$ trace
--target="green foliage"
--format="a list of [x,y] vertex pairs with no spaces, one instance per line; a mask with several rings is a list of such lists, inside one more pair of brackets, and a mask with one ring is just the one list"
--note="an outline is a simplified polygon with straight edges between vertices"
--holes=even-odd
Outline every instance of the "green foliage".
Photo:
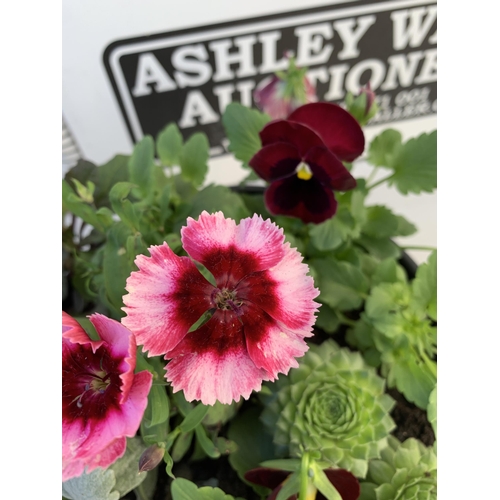
[[247,164],[252,157],[261,147],[261,143],[259,133],[266,123],[270,121],[270,117],[266,114],[253,109],[248,108],[238,103],[231,103],[227,106],[222,118],[226,135],[230,142],[228,150],[233,152],[235,157]]
[[380,459],[372,460],[369,465],[368,474],[365,481],[361,483],[361,493],[360,500],[391,500],[395,499],[408,500],[435,500],[437,496],[437,461],[436,456],[432,448],[428,448],[414,438],[410,438],[401,443],[391,435],[388,440],[388,447],[382,451]]
[[180,159],[181,174],[186,180],[191,182],[196,186],[200,186],[204,181],[208,168],[207,163],[209,155],[209,144],[206,135],[198,132],[190,137],[181,150]]
[[172,482],[171,489],[172,499],[175,500],[244,500],[239,497],[235,499],[233,496],[225,494],[221,489],[209,487],[207,486],[199,488],[189,480],[181,478],[177,478]]
[[301,450],[318,451],[323,460],[336,467],[345,468],[358,477],[365,477],[370,459],[379,457],[388,435],[395,425],[389,413],[394,404],[392,398],[384,393],[385,385],[383,379],[377,376],[375,370],[367,365],[360,354],[341,348],[331,339],[318,346],[313,345],[302,359],[299,368],[292,369],[287,377],[280,378],[279,383],[270,386],[271,396],[261,396],[265,407],[262,416],[263,422],[272,434],[278,456],[301,456]]
[[182,135],[175,123],[169,123],[158,135],[156,145],[157,153],[162,163],[167,166],[171,167],[180,163],[180,158],[183,146],[183,140]]
[[402,139],[401,134],[399,131],[392,129],[386,129],[371,141],[369,148],[367,159],[372,165],[392,168],[395,160],[402,146]]

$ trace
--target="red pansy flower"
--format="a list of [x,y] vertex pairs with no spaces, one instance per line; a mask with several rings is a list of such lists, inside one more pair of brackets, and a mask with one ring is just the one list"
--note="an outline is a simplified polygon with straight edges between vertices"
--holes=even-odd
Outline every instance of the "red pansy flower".
[[353,189],[357,183],[341,161],[351,162],[363,153],[365,142],[363,132],[355,118],[338,105],[325,102],[305,104],[292,112],[286,120],[276,120],[267,124],[260,133],[262,148],[250,159],[249,164],[261,178],[271,183],[265,193],[265,200],[268,210],[275,215],[281,214],[299,218],[304,222],[320,223],[332,217],[337,210],[337,203],[332,190],[343,191]]

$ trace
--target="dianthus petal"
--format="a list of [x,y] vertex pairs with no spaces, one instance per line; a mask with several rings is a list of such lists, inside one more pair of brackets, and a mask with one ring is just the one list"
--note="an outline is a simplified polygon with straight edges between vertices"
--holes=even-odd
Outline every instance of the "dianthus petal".
[[129,293],[122,298],[126,306],[122,309],[128,314],[122,319],[122,323],[134,333],[137,343],[144,346],[151,356],[164,354],[174,348],[192,326],[211,306],[210,296],[214,288],[200,273],[190,258],[176,256],[165,242],[162,246],[153,246],[149,249],[151,257],[140,255],[134,260],[140,271],[133,272],[127,280],[126,289]]
[[294,146],[297,150],[300,157],[303,157],[311,147],[324,145],[323,141],[316,131],[303,124],[287,120],[275,120],[267,124],[259,133],[263,147],[275,143],[286,143]]
[[309,349],[300,333],[291,331],[271,318],[264,310],[250,303],[244,306],[244,314],[241,316],[248,354],[256,366],[265,370],[275,379],[279,373],[287,374],[290,368],[299,366],[295,358],[300,357]]
[[331,218],[335,213],[338,206],[331,189],[325,186],[313,177],[308,180],[302,180],[295,176],[273,182],[265,192],[265,200],[266,206],[269,212],[275,215],[285,215],[299,218],[306,223],[312,222],[317,224]]
[[225,219],[223,213],[208,214],[205,210],[197,221],[188,217],[187,226],[181,229],[181,237],[184,248],[193,259],[203,264],[213,275],[219,288],[232,288],[246,275],[269,268],[281,260],[283,253],[283,244],[284,239],[283,230],[279,228],[269,220],[264,221],[261,216],[255,215],[251,218],[243,219],[238,226],[232,219]]
[[73,318],[68,314],[62,310],[62,335],[63,339],[68,339],[71,343],[82,344],[82,345],[89,344],[94,352],[105,342],[103,340],[95,341],[91,340],[87,333],[77,320]]
[[[285,243],[285,256],[273,267],[261,273],[256,273],[244,279],[237,288],[238,297],[250,302],[262,309],[276,321],[303,337],[311,336],[312,327],[315,321],[315,313],[320,305],[312,300],[319,295],[319,290],[315,288],[313,278],[307,275],[309,269],[307,265],[302,263],[303,257],[295,248],[291,248],[289,243]],[[243,319],[246,325],[246,314]]]
[[89,319],[94,326],[100,338],[107,343],[107,348],[114,358],[121,359],[118,369],[119,369],[121,382],[121,398],[120,403],[122,403],[127,399],[134,377],[134,372],[136,364],[136,343],[134,337],[130,331],[117,321],[97,313],[90,316]]
[[276,142],[263,147],[250,159],[249,164],[261,178],[267,181],[273,181],[288,176],[293,175],[297,167],[301,160],[301,158],[296,147],[290,144],[281,142]]
[[242,325],[235,314],[231,311],[225,311],[217,310],[209,321],[197,330],[189,333],[168,356],[173,358],[168,363],[166,369],[166,379],[172,383],[174,392],[183,390],[187,401],[200,400],[203,404],[212,405],[217,401],[229,405],[233,400],[238,402],[241,397],[248,399],[253,390],[259,391],[263,380],[270,380],[269,374],[264,370],[257,368],[249,356],[246,348]]
[[314,130],[322,139],[325,145],[342,161],[352,161],[361,155],[364,149],[365,141],[363,132],[359,124],[352,115],[336,104],[324,102],[317,102],[304,105],[298,108],[289,115],[288,120],[298,122]]
[[346,191],[356,187],[356,181],[340,160],[329,150],[325,147],[316,147],[309,150],[304,160],[308,164],[311,169],[313,174],[319,181],[335,190],[342,191]]

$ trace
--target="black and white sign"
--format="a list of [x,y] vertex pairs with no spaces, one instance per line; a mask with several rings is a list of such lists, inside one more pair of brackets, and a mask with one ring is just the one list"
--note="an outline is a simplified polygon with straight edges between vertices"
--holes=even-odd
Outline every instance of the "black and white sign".
[[360,87],[369,81],[378,98],[380,110],[371,123],[381,123],[404,120],[436,113],[437,54],[436,1],[408,0],[376,1],[375,0],[347,2],[331,6],[165,33],[113,42],[105,50],[104,63],[132,139],[135,143],[148,133],[154,137],[168,122],[176,122],[186,138],[196,131],[204,131],[209,138],[212,156],[224,154],[226,142],[220,116],[229,102],[236,101],[252,107],[252,91],[262,79],[288,66],[283,53],[293,51],[297,65],[309,68],[308,76],[316,86],[318,99],[341,103],[347,91],[357,93]]

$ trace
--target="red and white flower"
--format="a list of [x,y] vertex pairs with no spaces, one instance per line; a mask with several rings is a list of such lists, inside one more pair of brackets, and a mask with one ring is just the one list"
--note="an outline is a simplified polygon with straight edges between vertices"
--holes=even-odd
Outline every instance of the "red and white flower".
[[[121,320],[135,335],[137,340],[151,356],[164,355],[168,360],[166,378],[172,383],[174,392],[183,390],[187,401],[198,400],[211,406],[217,401],[227,404],[242,397],[247,399],[253,390],[260,390],[263,380],[273,380],[298,364],[295,358],[302,356],[309,349],[304,338],[311,336],[318,304],[313,300],[318,294],[300,254],[284,241],[283,229],[257,215],[242,220],[239,225],[219,212],[211,215],[204,211],[197,221],[189,217],[181,232],[183,247],[191,258],[176,256],[166,243],[148,248],[151,256],[138,255],[135,262],[139,269],[128,277],[124,299],[126,316]],[[200,273],[195,262],[201,263],[214,276],[215,286]],[[188,331],[208,311],[211,318],[193,331]]]
[[136,360],[136,345],[133,335],[121,324],[100,314],[94,314],[89,317],[101,340],[93,342],[77,321],[63,311],[62,319],[62,480],[67,480],[93,470],[97,467],[106,468],[123,455],[126,449],[126,437],[133,437],[138,430],[147,402],[147,398],[152,382],[152,374],[146,370],[134,375]]

